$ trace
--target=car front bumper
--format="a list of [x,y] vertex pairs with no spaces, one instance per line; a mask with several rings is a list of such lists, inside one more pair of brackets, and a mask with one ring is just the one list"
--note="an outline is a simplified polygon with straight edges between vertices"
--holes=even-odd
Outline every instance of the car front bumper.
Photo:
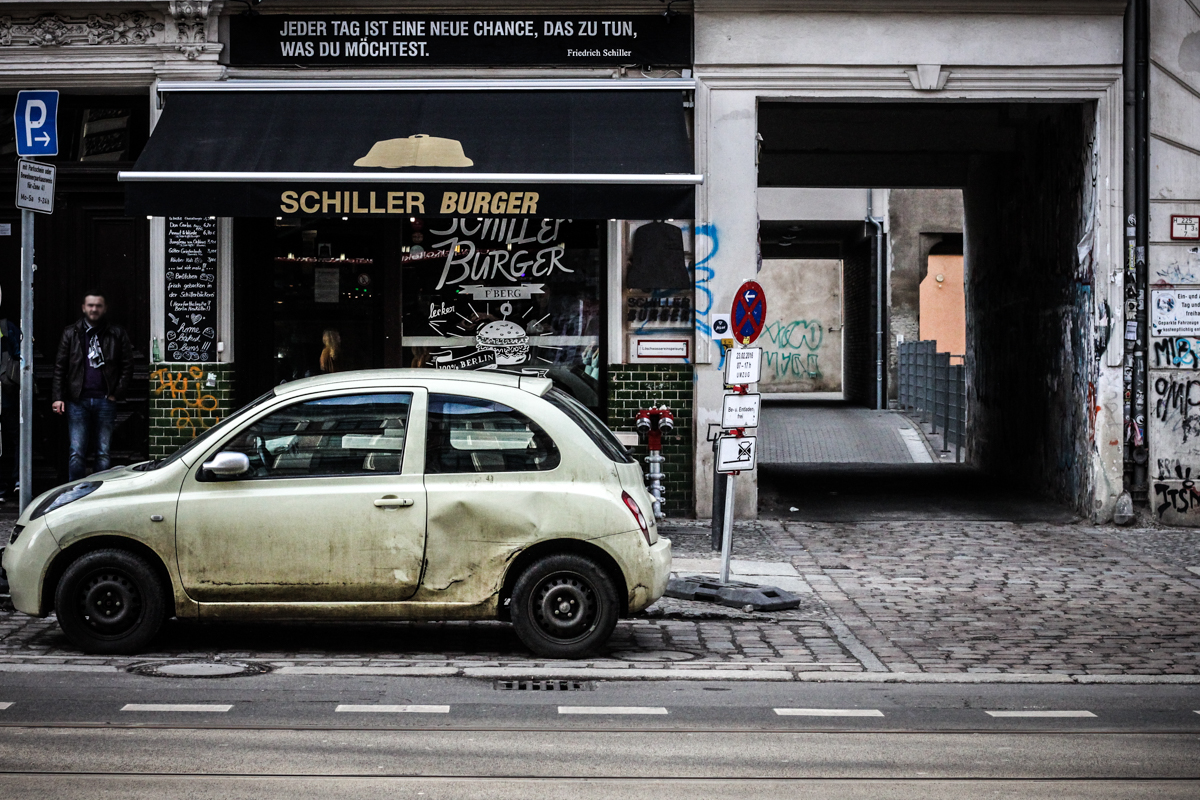
[[44,521],[39,518],[26,525],[15,542],[8,544],[3,553],[3,564],[9,583],[11,599],[15,608],[24,613],[37,616],[45,616],[49,609],[42,607],[42,587],[48,567],[59,550],[58,545]]

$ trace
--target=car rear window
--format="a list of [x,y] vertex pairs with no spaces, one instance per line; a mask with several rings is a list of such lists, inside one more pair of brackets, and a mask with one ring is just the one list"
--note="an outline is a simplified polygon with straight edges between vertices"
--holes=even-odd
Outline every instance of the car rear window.
[[547,392],[543,397],[549,402],[573,420],[588,436],[608,459],[618,463],[637,463],[613,435],[610,429],[585,406],[577,400],[559,389],[555,388]]
[[547,471],[556,468],[561,460],[558,448],[546,433],[533,421],[511,407],[481,398],[442,394],[430,394],[428,404],[428,424],[426,446],[426,474],[485,472]]

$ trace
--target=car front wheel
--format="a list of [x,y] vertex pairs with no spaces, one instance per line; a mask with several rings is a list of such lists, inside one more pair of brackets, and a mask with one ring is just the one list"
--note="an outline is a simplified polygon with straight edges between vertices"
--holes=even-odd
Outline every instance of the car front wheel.
[[510,612],[515,631],[522,642],[538,655],[555,658],[580,658],[592,653],[607,641],[616,624],[618,613],[618,596],[613,582],[605,570],[589,558],[572,554],[561,554],[541,558],[528,567],[519,577],[514,587]]
[[144,558],[124,550],[104,549],[84,554],[69,565],[58,583],[55,599],[55,609],[60,626],[69,640],[84,652],[102,654],[131,654],[142,650],[159,631],[166,616],[166,594],[162,581],[156,571]]

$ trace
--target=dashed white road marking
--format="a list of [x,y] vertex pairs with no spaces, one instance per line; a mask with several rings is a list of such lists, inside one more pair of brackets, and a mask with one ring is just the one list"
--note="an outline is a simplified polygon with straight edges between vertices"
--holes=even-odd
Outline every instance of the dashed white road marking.
[[613,706],[558,706],[559,714],[621,715],[666,715],[669,711],[664,707]]
[[233,708],[232,704],[142,704],[130,703],[122,707],[121,711],[148,712],[227,712]]
[[4,710],[12,706],[14,702],[0,702],[0,710]]
[[397,705],[375,704],[366,705],[340,704],[336,707],[335,712],[367,713],[431,713],[442,714],[449,713],[450,705]]
[[1095,714],[1089,711],[1082,710],[988,710],[984,712],[992,717],[1005,718],[1024,717],[1047,718],[1096,718]]
[[884,717],[883,711],[874,709],[839,709],[817,708],[774,708],[775,713],[780,716],[831,717]]

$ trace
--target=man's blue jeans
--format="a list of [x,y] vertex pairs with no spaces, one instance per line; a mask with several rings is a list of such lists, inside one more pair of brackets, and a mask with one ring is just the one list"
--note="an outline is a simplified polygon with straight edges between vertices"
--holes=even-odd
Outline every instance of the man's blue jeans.
[[106,398],[85,398],[77,402],[67,402],[70,446],[69,480],[73,481],[86,477],[89,473],[87,467],[88,454],[94,443],[95,471],[107,470],[110,465],[109,451],[115,416],[116,404]]

